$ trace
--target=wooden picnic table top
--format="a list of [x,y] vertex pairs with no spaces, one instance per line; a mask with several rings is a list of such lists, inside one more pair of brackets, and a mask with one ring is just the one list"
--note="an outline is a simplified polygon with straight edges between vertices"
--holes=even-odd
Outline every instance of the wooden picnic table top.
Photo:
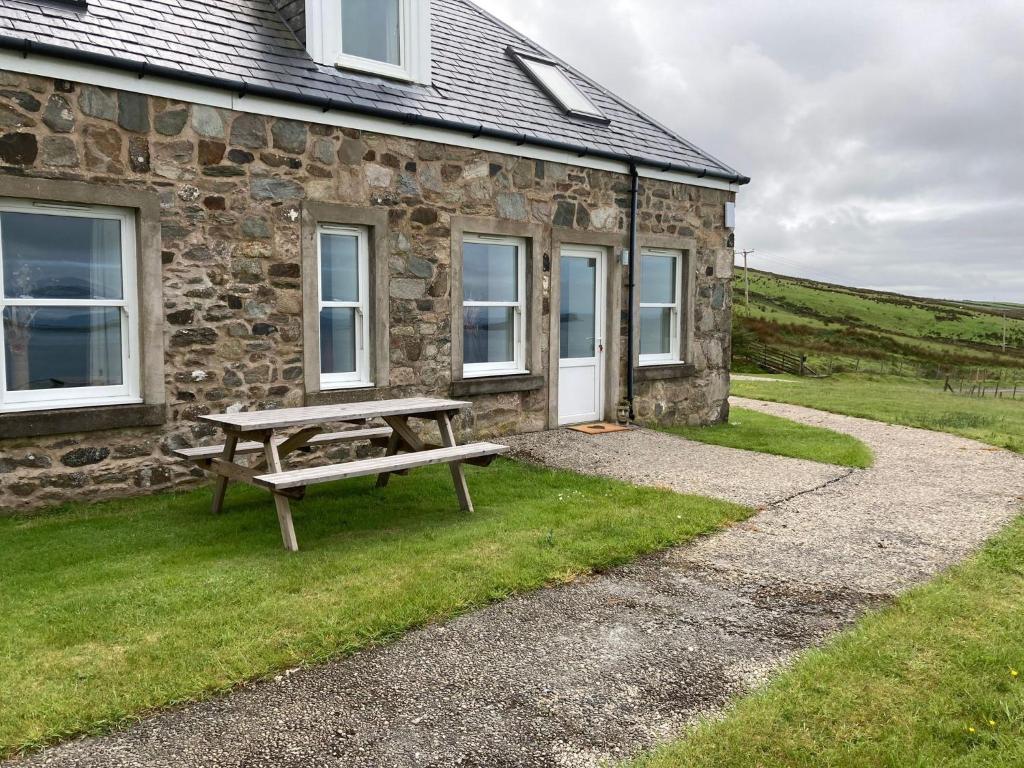
[[240,433],[262,432],[300,426],[310,426],[335,421],[352,421],[393,416],[414,416],[420,414],[449,413],[470,408],[472,404],[468,402],[436,398],[418,397],[400,399],[369,401],[344,404],[222,414],[200,416],[200,420],[216,424],[228,431]]

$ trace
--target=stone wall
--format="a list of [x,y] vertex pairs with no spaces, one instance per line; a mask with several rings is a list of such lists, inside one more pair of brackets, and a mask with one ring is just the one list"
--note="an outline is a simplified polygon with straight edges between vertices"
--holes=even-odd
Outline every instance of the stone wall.
[[[310,125],[0,71],[0,195],[6,174],[134,187],[158,193],[161,201],[162,252],[140,257],[162,259],[167,422],[158,427],[0,441],[0,512],[26,510],[60,502],[140,493],[201,481],[201,475],[170,458],[169,450],[218,437],[197,416],[234,409],[301,405],[305,402],[299,213],[303,199],[387,208],[390,222],[390,385],[365,396],[449,395],[451,382],[450,271],[450,220],[453,215],[484,216],[596,231],[626,232],[630,180],[623,175],[321,125]],[[731,309],[728,286],[732,265],[730,233],[723,227],[723,206],[731,192],[644,180],[641,231],[697,238],[697,304],[694,310],[696,374],[691,378],[638,385],[639,418],[650,421],[704,423],[719,419],[726,409]],[[547,428],[547,391],[476,397],[473,419],[462,424],[463,431],[490,435]],[[548,318],[541,319],[545,362]],[[548,312],[549,281],[544,279],[544,311]]]

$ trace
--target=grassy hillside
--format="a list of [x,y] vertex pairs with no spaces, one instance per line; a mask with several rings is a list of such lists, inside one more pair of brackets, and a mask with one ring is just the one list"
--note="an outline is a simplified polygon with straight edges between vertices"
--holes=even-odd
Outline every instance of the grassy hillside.
[[[757,341],[809,356],[811,364],[843,370],[880,370],[920,375],[924,370],[982,369],[992,378],[1004,377],[1024,379],[1024,305],[934,300],[842,286],[750,270],[750,308],[745,307],[742,271],[735,280],[736,330],[738,352]],[[1007,345],[1003,351],[1004,326]]]

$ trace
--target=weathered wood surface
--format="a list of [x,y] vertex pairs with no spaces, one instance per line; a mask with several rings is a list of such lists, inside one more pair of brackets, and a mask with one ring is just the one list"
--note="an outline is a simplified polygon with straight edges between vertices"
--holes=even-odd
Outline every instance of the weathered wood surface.
[[254,481],[273,490],[284,490],[331,482],[339,480],[389,473],[437,464],[458,462],[503,454],[510,449],[506,446],[490,443],[477,443],[391,456],[376,457],[357,461],[323,467],[316,467],[268,474],[255,477]]
[[412,416],[433,419],[437,413],[452,413],[470,408],[472,403],[436,398],[408,398],[402,399],[322,406],[201,416],[200,420],[219,425],[228,432],[240,434],[314,425],[333,422],[357,421],[394,416]]
[[[316,446],[348,442],[367,441],[387,439],[393,435],[390,427],[377,428],[344,431],[316,435],[308,439],[306,444],[310,446]],[[200,461],[221,457],[224,449],[224,445],[215,446],[179,449],[174,451],[174,455],[192,461]],[[236,445],[235,456],[263,453],[265,448],[264,444],[259,442],[241,442]],[[279,446],[283,445],[289,438],[285,437],[274,438],[274,443]]]
[[[466,512],[473,512],[474,509],[462,464],[454,460],[450,465],[450,470],[460,504],[461,509]],[[448,414],[439,414],[436,419],[440,432],[442,443],[447,451],[451,451],[458,447],[453,428]],[[487,455],[497,455],[495,452]]]
[[[205,467],[217,477],[213,507],[215,513],[220,511],[229,482],[239,482],[269,489],[273,495],[285,548],[292,552],[299,551],[288,499],[302,498],[307,487],[345,479],[378,475],[378,486],[385,487],[393,474],[406,474],[413,468],[449,463],[461,509],[472,512],[473,506],[463,469],[464,462],[487,467],[499,455],[507,452],[509,447],[491,443],[457,445],[451,420],[453,414],[470,407],[470,403],[436,398],[407,398],[394,400],[206,416],[200,418],[223,428],[227,438],[224,445],[175,450],[175,455]],[[293,451],[330,444],[357,441],[367,441],[387,448],[388,455],[322,467],[286,470],[283,461]],[[408,422],[412,418],[434,421],[439,428],[442,447],[424,443]],[[346,431],[325,433],[324,425],[331,422],[345,423],[355,427]],[[260,457],[249,466],[237,462],[236,457],[250,454]],[[372,418],[384,420],[386,427],[365,427]],[[289,436],[275,435],[275,431],[299,428]]]

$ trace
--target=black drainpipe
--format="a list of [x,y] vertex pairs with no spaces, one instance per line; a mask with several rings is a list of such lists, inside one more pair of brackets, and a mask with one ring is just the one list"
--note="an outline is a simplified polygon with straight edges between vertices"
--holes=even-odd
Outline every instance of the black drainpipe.
[[639,173],[635,162],[630,162],[631,188],[631,211],[629,241],[628,282],[627,355],[627,399],[629,407],[629,418],[632,422],[636,417],[634,404],[635,388],[634,365],[635,349],[635,308],[636,266],[640,255],[638,249]]

